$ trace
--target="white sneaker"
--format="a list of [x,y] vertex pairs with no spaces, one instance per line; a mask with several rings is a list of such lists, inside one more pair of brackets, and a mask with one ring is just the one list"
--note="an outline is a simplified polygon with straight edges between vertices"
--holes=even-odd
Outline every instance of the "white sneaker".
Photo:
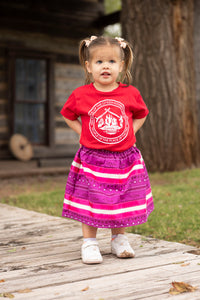
[[135,252],[134,251],[131,247],[128,241],[128,238],[123,234],[118,234],[116,238],[111,242],[111,249],[112,253],[116,255],[117,257],[122,258],[131,258],[135,256]]
[[82,262],[86,264],[97,264],[102,262],[103,260],[98,246],[98,242],[96,241],[87,241],[83,243],[81,250]]

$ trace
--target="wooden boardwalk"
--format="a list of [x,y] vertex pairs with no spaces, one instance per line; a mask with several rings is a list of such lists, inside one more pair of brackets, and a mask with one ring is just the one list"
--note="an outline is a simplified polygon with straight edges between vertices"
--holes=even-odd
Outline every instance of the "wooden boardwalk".
[[[81,235],[80,224],[73,221],[54,217],[0,204],[0,295],[7,293],[13,294],[15,300],[49,300],[53,299],[92,300],[146,300],[161,300],[165,299],[184,300],[200,300],[200,255],[187,253],[195,248],[186,245],[147,238],[128,233],[129,239],[135,250],[137,256],[133,259],[119,259],[113,256],[110,251],[110,230],[99,230],[98,238],[104,259],[103,263],[99,265],[83,265],[80,259]],[[183,281],[199,288],[194,292],[173,296],[169,294],[172,281]]]

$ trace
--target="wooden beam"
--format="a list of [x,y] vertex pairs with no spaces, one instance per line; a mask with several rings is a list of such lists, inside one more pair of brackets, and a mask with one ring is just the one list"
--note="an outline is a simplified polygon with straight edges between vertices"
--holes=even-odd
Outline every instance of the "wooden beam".
[[120,15],[121,11],[118,11],[107,15],[103,15],[98,18],[98,19],[94,21],[92,25],[95,27],[105,27],[109,25],[116,24],[114,23],[119,23],[120,21]]
[[88,33],[93,32],[94,21],[101,15],[103,14],[103,3],[77,0],[71,1],[63,1],[59,0],[55,2],[42,0],[41,2],[27,1],[20,1],[20,5],[12,1],[0,1],[0,28],[12,29],[29,32],[37,32],[59,36],[64,36],[76,38],[85,37]]

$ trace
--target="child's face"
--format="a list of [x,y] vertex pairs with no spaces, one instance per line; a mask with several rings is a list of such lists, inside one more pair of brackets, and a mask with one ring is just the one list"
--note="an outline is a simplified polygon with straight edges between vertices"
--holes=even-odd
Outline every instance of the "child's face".
[[86,62],[86,67],[88,72],[92,74],[94,82],[96,88],[103,91],[110,90],[111,90],[117,87],[117,85],[116,81],[119,74],[122,71],[124,62],[121,59],[121,55],[120,48],[114,45],[115,46],[108,45],[104,46],[98,46],[90,50],[90,60]]

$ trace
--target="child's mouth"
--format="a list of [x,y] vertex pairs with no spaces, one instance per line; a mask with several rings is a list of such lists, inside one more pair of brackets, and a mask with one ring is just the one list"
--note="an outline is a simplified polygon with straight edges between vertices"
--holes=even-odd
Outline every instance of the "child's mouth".
[[110,73],[109,72],[103,72],[100,74],[104,77],[106,77],[110,76]]

